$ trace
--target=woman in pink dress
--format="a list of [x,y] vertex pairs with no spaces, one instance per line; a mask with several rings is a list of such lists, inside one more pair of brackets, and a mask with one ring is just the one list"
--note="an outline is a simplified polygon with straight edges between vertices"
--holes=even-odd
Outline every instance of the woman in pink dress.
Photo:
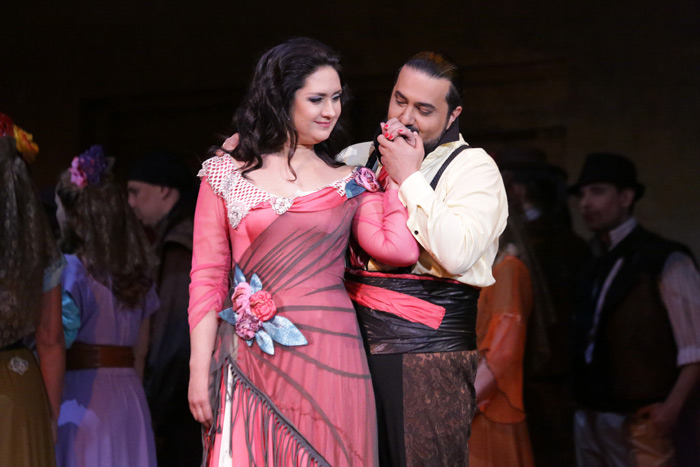
[[[370,376],[354,310],[343,285],[345,252],[351,233],[372,256],[399,267],[416,262],[419,250],[405,225],[406,214],[394,186],[381,193],[371,172],[342,165],[332,158],[337,151],[338,119],[345,96],[338,57],[325,45],[309,39],[294,39],[269,50],[259,61],[249,91],[233,119],[240,141],[231,154],[219,151],[217,156],[205,161],[201,172],[202,182],[195,218],[193,263],[190,288],[191,372],[189,395],[192,413],[205,427],[205,465],[325,465],[342,466],[377,465],[375,408]],[[224,310],[230,285],[233,289],[233,307]]]

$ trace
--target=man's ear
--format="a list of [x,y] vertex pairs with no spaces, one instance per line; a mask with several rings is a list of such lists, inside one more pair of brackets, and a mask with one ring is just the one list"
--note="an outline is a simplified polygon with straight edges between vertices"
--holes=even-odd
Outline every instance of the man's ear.
[[173,190],[171,187],[163,186],[159,186],[159,190],[160,198],[164,200],[171,196]]
[[620,192],[621,199],[621,203],[623,207],[629,209],[632,205],[634,203],[635,197],[635,191],[632,189],[625,189]]
[[448,121],[448,125],[447,123],[446,129],[450,128],[452,124],[462,112],[462,107],[460,106],[456,106],[452,111],[449,116]]

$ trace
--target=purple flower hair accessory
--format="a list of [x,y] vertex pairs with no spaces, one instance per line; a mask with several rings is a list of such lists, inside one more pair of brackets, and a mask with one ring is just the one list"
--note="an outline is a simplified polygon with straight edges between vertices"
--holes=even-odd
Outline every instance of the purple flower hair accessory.
[[103,150],[102,145],[94,145],[86,151],[73,159],[71,166],[69,169],[71,176],[71,182],[82,189],[89,184],[96,185],[100,183],[109,164]]

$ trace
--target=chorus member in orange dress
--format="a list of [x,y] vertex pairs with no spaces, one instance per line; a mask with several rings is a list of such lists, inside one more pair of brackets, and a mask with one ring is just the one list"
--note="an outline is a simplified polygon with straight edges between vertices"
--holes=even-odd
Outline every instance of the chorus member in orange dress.
[[[381,193],[372,172],[336,163],[338,120],[345,95],[338,58],[327,46],[309,39],[294,39],[271,49],[260,58],[248,93],[233,119],[240,142],[230,154],[222,152],[203,163],[201,188],[196,209],[189,312],[191,344],[189,400],[194,417],[205,425],[205,465],[227,466],[236,465],[292,466],[296,465],[369,466],[377,464],[375,404],[369,372],[357,319],[343,282],[345,253],[351,233],[365,250],[395,267],[416,263],[419,248],[406,227],[407,215],[394,186]],[[232,297],[233,307],[224,309],[227,295]]]
[[505,466],[513,467],[534,465],[522,400],[523,374],[522,364],[525,345],[527,322],[533,307],[532,285],[530,275],[524,263],[518,258],[515,246],[511,243],[504,242],[504,248],[500,251],[493,268],[496,283],[482,290],[478,303],[477,329],[477,344],[480,354],[480,359],[475,384],[478,411],[472,423],[472,433],[469,443],[470,467]]

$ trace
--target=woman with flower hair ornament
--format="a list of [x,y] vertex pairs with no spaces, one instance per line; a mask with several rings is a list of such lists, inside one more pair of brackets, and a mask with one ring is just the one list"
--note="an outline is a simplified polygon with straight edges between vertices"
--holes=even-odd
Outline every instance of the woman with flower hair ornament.
[[65,386],[58,429],[57,460],[59,466],[156,466],[154,438],[149,411],[141,381],[147,346],[149,318],[159,306],[152,279],[153,259],[145,234],[127,202],[126,192],[112,178],[110,163],[100,146],[93,146],[73,160],[70,168],[61,174],[56,191],[57,217],[61,231],[61,244],[67,263],[63,276],[63,315],[67,341],[71,344],[67,352]]
[[[34,161],[39,148],[32,140],[32,136],[16,126],[8,116],[0,113],[0,418],[0,466],[51,466],[55,464],[54,444],[63,380],[65,353],[60,308],[60,278],[64,263],[51,232],[46,216],[29,174],[28,164]],[[29,340],[35,340],[38,362],[27,346]]]
[[[347,94],[340,77],[340,64],[337,55],[322,43],[302,38],[288,41],[267,51],[258,62],[249,90],[233,120],[240,141],[234,151],[217,150],[217,155],[204,162],[195,222],[193,263],[190,288],[191,368],[189,395],[192,414],[205,426],[205,466],[262,465],[272,466],[309,465],[355,466],[377,464],[376,418],[371,382],[357,320],[343,283],[345,251],[351,234],[374,257],[398,267],[416,262],[419,249],[406,227],[406,212],[391,181],[383,194],[370,170],[347,167],[333,160],[340,147],[338,119]],[[223,310],[233,268],[232,307]]]

